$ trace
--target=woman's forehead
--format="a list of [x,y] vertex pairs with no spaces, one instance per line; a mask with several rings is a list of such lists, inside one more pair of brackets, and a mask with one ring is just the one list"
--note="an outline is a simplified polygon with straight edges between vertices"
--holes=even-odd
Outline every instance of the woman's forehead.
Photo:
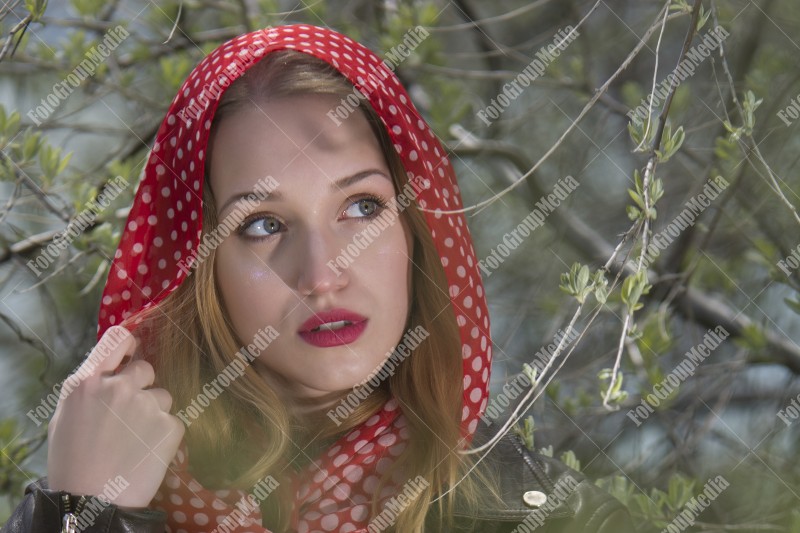
[[363,167],[378,168],[387,173],[385,159],[376,136],[362,113],[354,114],[338,124],[330,120],[326,113],[338,101],[329,95],[307,95],[255,103],[250,109],[244,108],[222,120],[213,134],[210,149],[210,181],[214,190],[241,186],[238,182],[270,175],[278,179],[296,174],[319,174],[333,178],[359,172]]

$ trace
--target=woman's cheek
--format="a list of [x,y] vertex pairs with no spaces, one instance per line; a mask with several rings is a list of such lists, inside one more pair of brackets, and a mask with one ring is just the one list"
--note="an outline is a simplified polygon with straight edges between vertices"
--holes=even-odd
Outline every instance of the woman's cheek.
[[[262,283],[272,279],[275,271],[269,267],[269,258],[257,245],[251,246],[237,242],[225,241],[218,250],[217,271],[219,280],[224,276],[227,281],[231,280],[236,284],[246,281],[248,285],[254,283]],[[229,239],[235,239],[232,235]]]
[[371,254],[373,261],[382,268],[386,269],[384,273],[399,271],[406,272],[410,259],[405,239],[402,235],[400,238],[395,237],[391,242],[373,242],[371,247],[375,248]]

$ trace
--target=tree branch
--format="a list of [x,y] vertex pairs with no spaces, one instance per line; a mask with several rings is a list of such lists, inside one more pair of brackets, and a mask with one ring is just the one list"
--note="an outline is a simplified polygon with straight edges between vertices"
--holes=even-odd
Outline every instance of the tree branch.
[[[705,328],[711,328],[721,325],[734,337],[742,337],[745,329],[754,324],[754,321],[713,295],[699,290],[691,290],[683,289],[675,298],[674,307],[683,317]],[[548,215],[563,234],[564,238],[589,261],[603,263],[614,253],[614,247],[589,225],[566,209],[555,209]],[[452,151],[460,156],[488,155],[505,159],[514,165],[521,174],[531,169],[531,163],[527,155],[513,145],[499,142],[474,140],[470,146],[462,144],[456,147],[450,147]],[[765,350],[771,354],[771,360],[784,365],[794,373],[800,375],[800,348],[765,325],[763,329],[767,345]],[[529,199],[532,203],[545,195],[544,189],[538,185],[535,175],[527,179]],[[624,263],[611,263],[610,270],[616,274],[630,275],[634,270]],[[657,283],[661,277],[658,272],[648,268],[647,275],[651,283]]]

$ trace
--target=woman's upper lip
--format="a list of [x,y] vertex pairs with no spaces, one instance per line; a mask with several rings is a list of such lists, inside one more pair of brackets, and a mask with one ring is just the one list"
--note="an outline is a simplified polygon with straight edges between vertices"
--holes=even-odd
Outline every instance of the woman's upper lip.
[[326,323],[338,322],[343,320],[353,323],[361,322],[367,320],[367,318],[353,311],[342,308],[329,309],[331,310],[317,312],[304,322],[299,328],[299,332],[308,332]]

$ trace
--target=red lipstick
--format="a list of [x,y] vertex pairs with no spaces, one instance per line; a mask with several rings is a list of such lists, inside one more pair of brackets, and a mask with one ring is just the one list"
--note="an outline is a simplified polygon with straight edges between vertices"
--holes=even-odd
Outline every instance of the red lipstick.
[[302,324],[298,332],[299,336],[306,342],[317,347],[331,347],[349,344],[354,342],[359,338],[366,328],[367,318],[346,309],[334,309],[316,313]]

